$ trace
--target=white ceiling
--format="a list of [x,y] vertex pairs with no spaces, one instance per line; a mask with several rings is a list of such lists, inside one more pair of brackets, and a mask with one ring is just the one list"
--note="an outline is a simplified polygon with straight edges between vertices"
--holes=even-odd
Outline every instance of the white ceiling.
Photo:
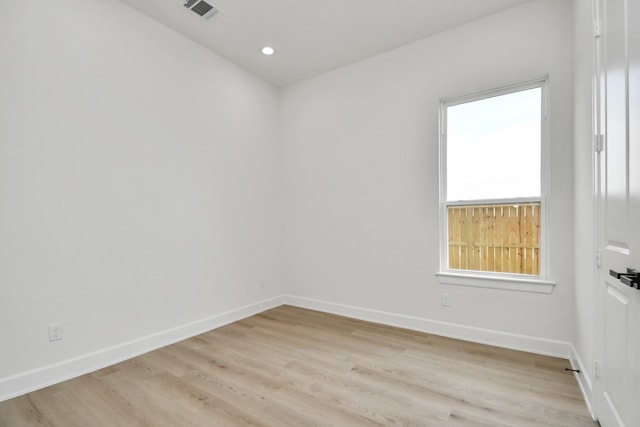
[[[376,54],[523,3],[530,0],[269,0],[207,0],[224,13],[209,21],[203,20],[183,7],[184,0],[120,0],[127,4],[208,48],[265,80],[279,86],[291,84]],[[273,46],[277,53],[270,57],[260,54],[260,48],[265,45]]]

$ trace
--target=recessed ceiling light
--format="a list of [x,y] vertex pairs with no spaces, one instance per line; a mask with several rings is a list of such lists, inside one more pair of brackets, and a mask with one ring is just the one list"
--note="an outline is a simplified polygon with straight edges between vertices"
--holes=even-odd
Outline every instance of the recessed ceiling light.
[[263,54],[269,56],[274,54],[275,53],[275,49],[269,46],[264,46],[266,47],[263,47],[261,51],[262,51]]

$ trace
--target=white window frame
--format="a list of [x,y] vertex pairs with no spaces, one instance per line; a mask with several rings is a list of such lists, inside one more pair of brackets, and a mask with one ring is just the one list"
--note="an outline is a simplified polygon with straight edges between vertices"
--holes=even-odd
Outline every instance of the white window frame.
[[[436,276],[441,284],[479,287],[539,293],[551,293],[556,283],[549,279],[548,216],[549,170],[548,76],[539,79],[458,97],[441,99],[439,112],[440,200],[440,269]],[[447,108],[457,105],[535,88],[541,88],[541,170],[540,197],[458,201],[448,202],[446,198],[447,192]],[[524,203],[527,202],[540,202],[540,228],[539,275],[532,275],[466,270],[453,270],[448,268],[448,217],[447,210],[449,206],[481,204]]]

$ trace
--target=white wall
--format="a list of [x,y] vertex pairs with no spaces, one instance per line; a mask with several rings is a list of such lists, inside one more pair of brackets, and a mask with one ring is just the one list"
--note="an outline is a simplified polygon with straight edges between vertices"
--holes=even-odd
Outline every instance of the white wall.
[[[0,381],[152,334],[212,316],[284,293],[280,278],[281,227],[277,142],[278,90],[115,0],[0,1],[0,326]],[[64,340],[49,344],[46,326],[54,322],[63,322]],[[264,289],[257,286],[260,278],[266,279]]]
[[[282,139],[284,155],[285,280],[290,292],[300,297],[509,333],[571,342],[573,335],[573,247],[572,40],[572,2],[565,0],[539,0],[368,59],[284,89],[281,102]],[[551,278],[558,283],[551,295],[440,285],[434,276],[438,268],[438,99],[462,95],[550,75],[551,181],[549,238],[551,255]],[[451,308],[440,306],[440,294],[450,293]]]
[[593,172],[592,160],[593,156],[592,140],[594,132],[592,117],[593,53],[592,20],[592,6],[590,0],[574,0],[574,73],[575,78],[574,82],[575,182],[575,283],[575,303],[576,307],[575,330],[573,340],[582,373],[580,379],[586,398],[590,401],[592,388],[595,340],[594,333],[596,281],[595,262],[595,248]]

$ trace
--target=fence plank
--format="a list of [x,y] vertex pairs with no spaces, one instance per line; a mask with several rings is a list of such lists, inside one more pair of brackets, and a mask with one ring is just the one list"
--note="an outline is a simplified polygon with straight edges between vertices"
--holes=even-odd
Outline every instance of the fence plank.
[[494,246],[487,246],[487,258],[486,271],[495,271],[495,250],[496,252],[495,243],[495,225],[496,221],[495,216],[495,207],[491,207],[487,206],[485,209],[484,219],[487,224],[486,233],[486,242]]
[[[500,242],[504,242],[504,207],[501,205],[495,207],[496,211],[496,226],[495,228],[496,232],[494,241],[497,243]],[[494,271],[499,272],[505,272],[504,259],[504,247],[500,246],[498,249],[496,267]]]
[[449,247],[449,264],[450,268],[460,269],[459,245],[454,244],[453,242],[460,242],[460,236],[458,231],[459,221],[458,214],[459,216],[459,209],[452,209],[454,208],[448,210],[448,225]]
[[[459,228],[460,242],[469,242],[469,236],[467,222],[467,208],[460,208],[460,217],[459,215],[460,224]],[[468,243],[465,246],[461,245],[459,249],[460,249],[460,261],[459,268],[465,270],[469,269],[468,250]]]

